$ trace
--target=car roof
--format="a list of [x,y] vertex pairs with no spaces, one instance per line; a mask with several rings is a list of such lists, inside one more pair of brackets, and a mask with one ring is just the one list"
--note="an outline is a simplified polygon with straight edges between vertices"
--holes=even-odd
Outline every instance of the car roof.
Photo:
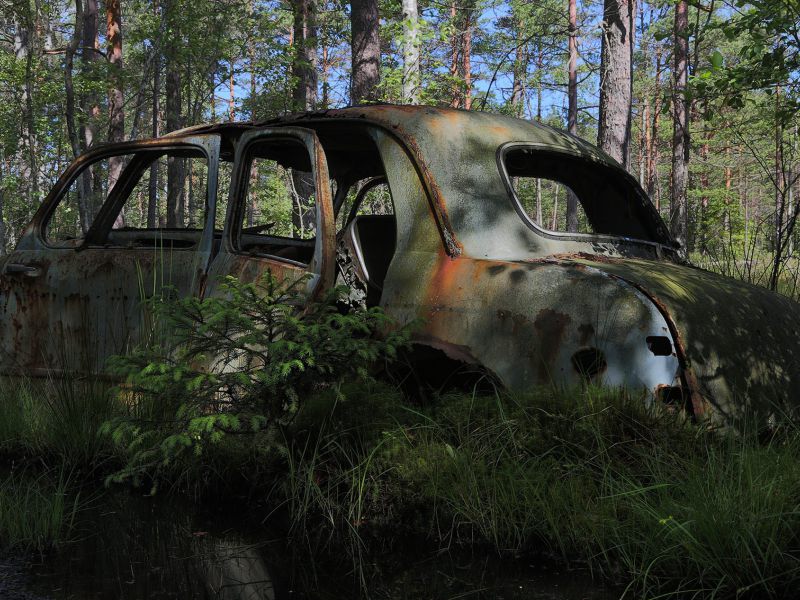
[[[471,141],[482,141],[481,145],[495,150],[498,143],[511,142],[529,143],[544,149],[566,152],[618,167],[618,163],[608,155],[576,136],[543,124],[509,116],[486,112],[427,106],[384,104],[371,104],[344,108],[293,113],[255,122],[247,121],[196,125],[172,132],[165,136],[213,133],[225,135],[237,135],[246,130],[262,127],[279,126],[302,126],[306,124],[325,122],[354,122],[375,124],[394,132],[407,141],[411,139],[430,150],[445,144],[449,146],[448,152],[452,152],[452,138],[454,133],[470,134]],[[443,129],[447,135],[441,136]]]

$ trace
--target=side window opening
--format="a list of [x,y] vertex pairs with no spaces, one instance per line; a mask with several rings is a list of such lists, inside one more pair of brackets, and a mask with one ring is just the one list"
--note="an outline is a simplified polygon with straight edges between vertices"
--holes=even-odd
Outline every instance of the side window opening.
[[[520,205],[530,220],[542,227],[549,230],[559,232],[569,232],[569,227],[567,221],[567,205],[570,195],[574,195],[572,189],[561,182],[551,179],[536,177],[513,177],[511,183]],[[591,234],[595,232],[585,213],[582,204],[577,202],[577,225],[576,232],[580,233]]]
[[148,159],[126,199],[121,211],[115,220],[112,229],[123,231],[158,229],[175,229],[200,230],[205,216],[208,175],[208,165],[205,156],[200,152],[183,155],[162,154]]
[[[513,201],[521,213],[538,228],[559,233],[598,234],[669,243],[669,236],[646,196],[629,177],[610,166],[593,162],[587,158],[529,147],[514,147],[502,154],[503,169]],[[578,214],[576,228],[570,228],[566,218],[567,197],[572,193],[577,200]]]
[[308,264],[313,256],[316,236],[316,188],[307,150],[303,144],[292,140],[271,141],[253,143],[247,150],[244,193],[237,217],[237,230],[234,236],[234,245],[238,251],[246,254],[270,256]]
[[[110,161],[107,157],[95,161],[85,166],[72,180],[62,194],[45,227],[45,240],[50,246],[70,248],[81,245],[88,230],[91,226],[108,195],[116,184],[112,182]],[[134,154],[115,156],[125,164],[129,163]]]
[[[87,233],[105,204],[110,225],[97,224],[109,230],[93,232],[93,242],[119,247],[147,247],[152,246],[193,247],[199,242],[206,209],[208,164],[205,154],[199,149],[162,150],[149,150],[99,159],[86,166],[73,180],[61,197],[45,228],[45,238],[48,244],[57,247],[76,247],[82,244]],[[112,180],[112,160],[123,165],[117,181]],[[119,209],[115,215],[109,215],[116,205]]]

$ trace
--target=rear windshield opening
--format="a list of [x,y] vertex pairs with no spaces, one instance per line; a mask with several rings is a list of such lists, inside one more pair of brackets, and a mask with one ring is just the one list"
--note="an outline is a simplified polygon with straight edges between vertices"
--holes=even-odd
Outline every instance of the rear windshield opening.
[[[666,229],[644,193],[633,180],[612,167],[595,163],[581,157],[529,148],[514,148],[503,154],[503,159],[513,200],[521,212],[538,228],[561,233],[598,234],[631,238],[669,244]],[[576,204],[575,218],[569,223],[567,217],[567,206],[571,201]]]

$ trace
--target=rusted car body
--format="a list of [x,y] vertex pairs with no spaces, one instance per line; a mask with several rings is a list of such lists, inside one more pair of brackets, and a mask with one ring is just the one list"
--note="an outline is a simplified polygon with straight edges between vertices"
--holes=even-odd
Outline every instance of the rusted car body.
[[[538,385],[578,385],[585,381],[647,390],[650,400],[675,404],[695,415],[727,420],[755,410],[765,416],[795,407],[800,393],[800,306],[787,298],[683,264],[660,217],[636,182],[608,157],[584,141],[548,127],[499,115],[433,108],[378,105],[295,115],[264,122],[199,126],[158,139],[97,148],[76,160],[49,194],[12,253],[3,259],[0,286],[0,359],[5,370],[38,375],[60,369],[100,370],[106,357],[138,342],[142,329],[141,300],[168,285],[182,294],[213,295],[220,277],[228,274],[250,282],[267,270],[284,280],[310,275],[307,292],[311,299],[342,280],[362,289],[362,302],[380,306],[401,322],[422,318],[415,337],[416,356],[441,371],[467,364],[513,390]],[[203,156],[203,216],[191,227],[119,227],[120,215],[137,179],[153,156]],[[253,227],[245,200],[255,157],[308,173],[314,189],[313,237],[267,235],[274,222]],[[48,241],[54,215],[69,186],[99,158],[124,154],[131,158],[87,230],[58,243]],[[524,178],[549,178],[565,184],[578,199],[593,233],[557,232],[534,221],[517,194]],[[365,214],[361,203],[366,190],[378,183],[388,189],[390,208],[382,214]],[[227,165],[232,173],[222,186],[220,172]]]

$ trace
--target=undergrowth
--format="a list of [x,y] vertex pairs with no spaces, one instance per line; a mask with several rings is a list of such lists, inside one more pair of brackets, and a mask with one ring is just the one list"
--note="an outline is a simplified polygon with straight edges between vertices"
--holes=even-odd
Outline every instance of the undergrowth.
[[[800,580],[800,430],[788,423],[766,437],[759,430],[715,431],[633,392],[586,387],[570,390],[543,388],[524,394],[449,393],[422,400],[408,399],[394,386],[376,380],[368,366],[391,361],[408,340],[409,329],[397,328],[379,310],[343,314],[337,305],[341,290],[305,310],[299,310],[299,289],[269,279],[251,285],[228,280],[225,296],[202,301],[190,299],[154,306],[155,323],[171,333],[114,364],[126,382],[114,389],[96,382],[45,383],[19,382],[0,392],[0,450],[6,457],[36,459],[47,465],[47,480],[8,474],[0,487],[0,537],[3,545],[41,549],[64,538],[79,506],[67,490],[74,469],[151,491],[171,490],[206,500],[232,498],[261,510],[265,518],[284,519],[292,541],[350,555],[357,564],[368,554],[409,536],[439,547],[472,546],[504,556],[520,555],[588,568],[595,576],[618,587],[628,597],[792,598]],[[380,339],[376,329],[394,332]]]
[[75,524],[77,516],[82,508],[81,495],[74,490],[71,473],[63,467],[43,470],[32,470],[10,471],[0,481],[0,550],[8,551],[13,550],[33,551],[41,553],[46,551],[54,545],[68,540]]

